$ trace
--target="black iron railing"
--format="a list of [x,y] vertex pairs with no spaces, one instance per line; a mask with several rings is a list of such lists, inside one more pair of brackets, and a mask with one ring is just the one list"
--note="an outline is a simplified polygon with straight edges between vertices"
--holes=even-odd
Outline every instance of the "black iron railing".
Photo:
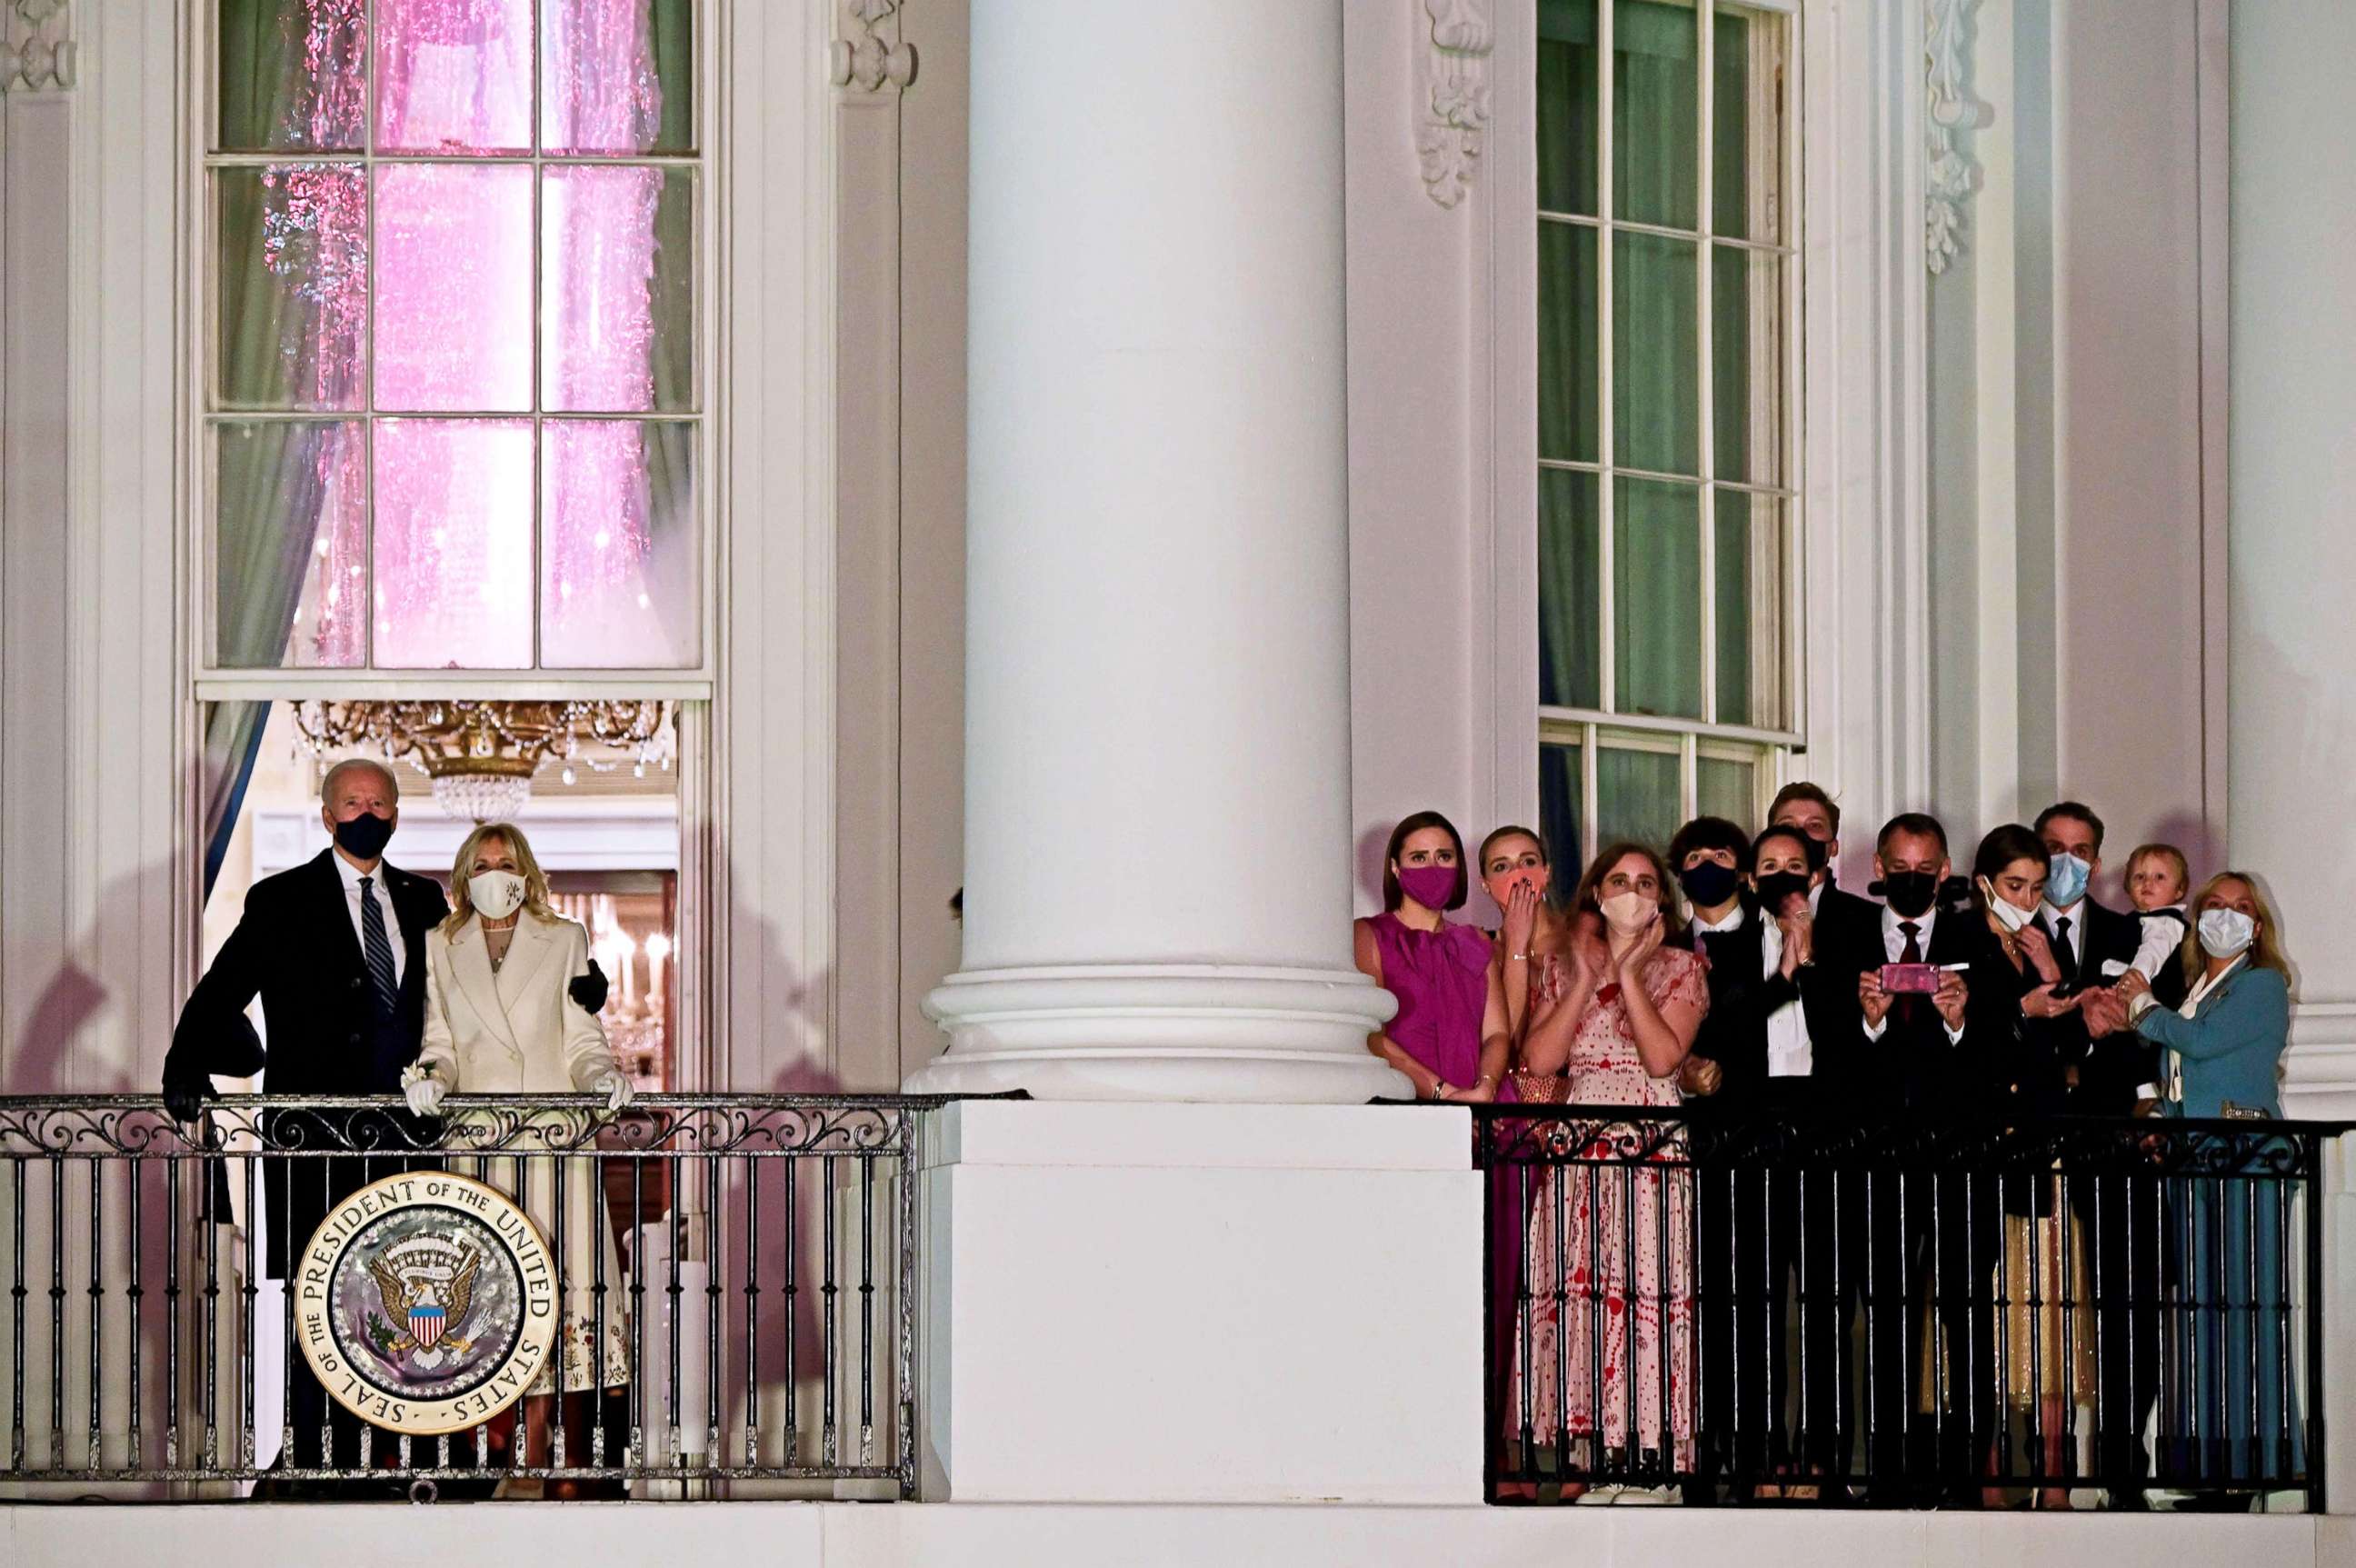
[[[0,1281],[5,1283],[9,1379],[0,1483],[257,1482],[256,1495],[715,1495],[734,1483],[822,1483],[821,1495],[913,1497],[916,1484],[916,1134],[932,1101],[902,1097],[659,1096],[610,1116],[595,1096],[453,1097],[436,1121],[412,1119],[395,1100],[239,1097],[209,1102],[200,1124],[176,1125],[146,1097],[0,1098]],[[392,1406],[362,1384],[399,1386],[397,1359],[440,1363],[465,1315],[493,1320],[465,1240],[422,1242],[407,1286],[390,1260],[384,1282],[347,1283],[337,1347],[352,1363],[345,1391],[379,1398],[379,1420],[359,1420],[317,1378],[296,1336],[305,1292],[318,1285],[313,1229],[373,1183],[412,1177],[396,1194],[455,1189],[454,1176],[479,1182],[530,1215],[555,1279],[535,1298],[556,1320],[539,1392],[490,1419],[432,1436],[395,1430]]]
[[1496,1500],[1569,1501],[1594,1487],[1638,1487],[1690,1503],[1809,1500],[1935,1506],[2062,1501],[2071,1488],[2103,1488],[2117,1507],[2158,1490],[2220,1496],[2293,1491],[2322,1509],[2323,1222],[2317,1178],[2324,1141],[2344,1128],[2284,1122],[2055,1119],[2025,1125],[1887,1126],[1623,1108],[1478,1106],[1475,1162],[1488,1174],[1489,1485]]

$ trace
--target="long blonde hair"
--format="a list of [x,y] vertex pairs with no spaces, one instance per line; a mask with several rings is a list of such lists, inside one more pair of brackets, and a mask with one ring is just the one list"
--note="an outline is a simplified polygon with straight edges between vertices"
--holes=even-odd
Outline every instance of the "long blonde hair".
[[2241,882],[2248,890],[2255,912],[2256,930],[2246,957],[2250,968],[2273,970],[2289,980],[2292,972],[2279,944],[2275,909],[2258,879],[2245,872],[2228,870],[2212,875],[2186,904],[2189,928],[2181,948],[2181,965],[2188,986],[2197,985],[2206,972],[2206,954],[2198,939],[2198,921],[2207,900],[2223,881]]
[[549,883],[521,831],[511,823],[480,823],[464,839],[455,857],[451,878],[452,910],[439,928],[445,938],[455,938],[468,920],[477,917],[468,893],[471,867],[484,842],[496,837],[506,843],[526,885],[522,910],[544,920],[554,921],[560,918],[551,905]]

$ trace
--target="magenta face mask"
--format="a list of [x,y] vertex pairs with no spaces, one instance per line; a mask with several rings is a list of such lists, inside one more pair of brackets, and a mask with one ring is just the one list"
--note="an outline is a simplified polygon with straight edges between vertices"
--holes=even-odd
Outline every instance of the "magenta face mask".
[[1397,879],[1403,892],[1423,907],[1434,910],[1443,910],[1455,891],[1458,868],[1451,866],[1426,865],[1402,868],[1397,873]]

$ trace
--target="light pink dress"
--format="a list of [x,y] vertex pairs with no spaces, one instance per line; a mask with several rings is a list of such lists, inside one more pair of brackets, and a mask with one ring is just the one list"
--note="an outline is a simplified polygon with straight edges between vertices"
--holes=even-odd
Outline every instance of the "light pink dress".
[[[1646,1170],[1647,1162],[1681,1162],[1682,1142],[1659,1122],[1575,1122],[1589,1138],[1580,1156],[1594,1163],[1550,1166],[1539,1182],[1527,1229],[1525,1268],[1530,1294],[1527,1330],[1516,1333],[1507,1419],[1517,1436],[1526,1405],[1533,1441],[1544,1445],[1569,1437],[1575,1467],[1600,1467],[1593,1440],[1600,1430],[1604,1451],[1650,1451],[1686,1469],[1692,1464],[1694,1347],[1690,1237],[1691,1177],[1684,1168]],[[1575,1035],[1567,1068],[1567,1101],[1576,1105],[1676,1106],[1683,1100],[1675,1079],[1652,1079],[1640,1061],[1624,1003],[1615,994],[1590,1004]],[[1643,983],[1657,1009],[1674,1001],[1707,1010],[1706,966],[1693,952],[1664,947],[1648,964]],[[1640,1160],[1631,1155],[1663,1135],[1668,1139]]]

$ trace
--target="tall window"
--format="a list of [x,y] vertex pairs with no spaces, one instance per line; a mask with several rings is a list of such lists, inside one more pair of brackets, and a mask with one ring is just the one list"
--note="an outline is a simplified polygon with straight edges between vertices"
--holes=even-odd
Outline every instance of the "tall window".
[[1784,103],[1793,18],[1753,5],[1647,0],[1537,0],[1538,445],[1541,820],[1549,840],[1586,856],[1621,836],[1663,844],[1684,816],[1707,811],[1757,828],[1784,750],[1794,744],[1793,601],[1797,280],[1789,190],[1796,188]]
[[699,172],[693,0],[220,0],[213,9],[205,385],[210,623],[199,665],[220,671],[323,667],[349,671],[694,670],[701,667],[701,399],[697,323]]

